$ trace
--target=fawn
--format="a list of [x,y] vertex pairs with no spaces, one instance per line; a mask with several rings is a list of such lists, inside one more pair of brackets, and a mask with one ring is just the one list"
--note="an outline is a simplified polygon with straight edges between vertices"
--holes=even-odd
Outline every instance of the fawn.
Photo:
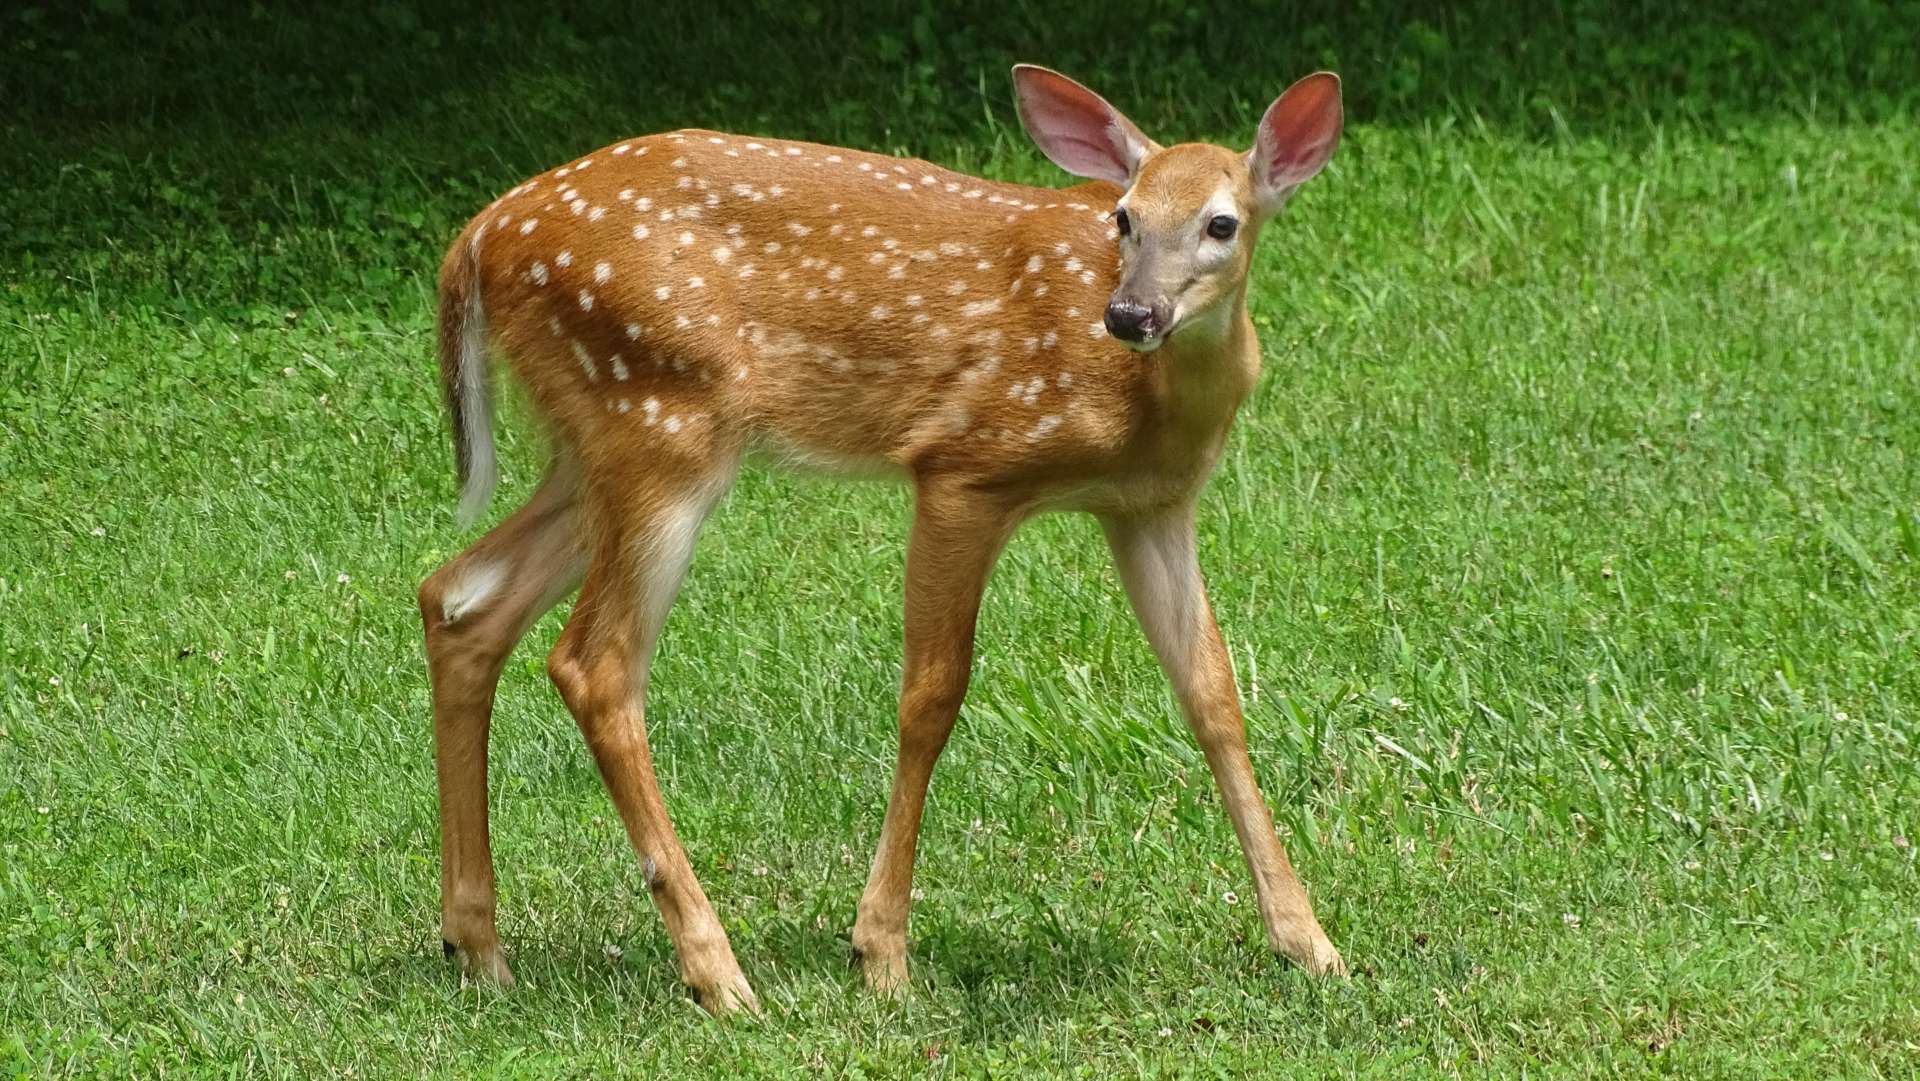
[[703,522],[749,452],[825,469],[894,473],[914,486],[915,508],[906,553],[904,652],[896,773],[851,941],[872,989],[903,991],[912,867],[927,786],[968,687],[979,600],[997,556],[1021,521],[1044,510],[1085,510],[1100,520],[1133,606],[1213,773],[1253,876],[1269,946],[1314,973],[1345,972],[1278,840],[1249,761],[1235,680],[1196,562],[1194,505],[1261,363],[1245,300],[1250,259],[1261,228],[1331,156],[1343,127],[1339,78],[1323,71],[1296,82],[1268,108],[1247,153],[1199,143],[1162,148],[1091,90],[1051,70],[1021,64],[1013,73],[1021,123],[1050,160],[1088,182],[1057,191],[978,179],[923,162],[822,145],[686,130],[623,141],[516,186],[466,225],[440,269],[439,359],[468,519],[482,510],[496,481],[488,376],[490,346],[506,355],[554,437],[554,464],[529,502],[428,578],[419,591],[431,680],[442,829],[443,940],[471,979],[511,982],[495,928],[495,885],[487,822],[487,742],[495,687],[506,657],[534,619],[577,588],[580,597],[549,659],[550,675],[584,735],[637,853],[689,988],[712,1013],[758,1006],[670,822],[655,777],[643,717],[650,658]]

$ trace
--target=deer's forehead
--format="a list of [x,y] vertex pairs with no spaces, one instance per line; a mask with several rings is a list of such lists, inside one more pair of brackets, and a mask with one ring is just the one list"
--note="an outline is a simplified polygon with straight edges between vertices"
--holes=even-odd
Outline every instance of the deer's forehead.
[[1173,146],[1147,160],[1125,200],[1132,215],[1149,220],[1185,220],[1207,208],[1222,209],[1221,204],[1241,205],[1251,196],[1250,177],[1243,158],[1223,148],[1201,144]]

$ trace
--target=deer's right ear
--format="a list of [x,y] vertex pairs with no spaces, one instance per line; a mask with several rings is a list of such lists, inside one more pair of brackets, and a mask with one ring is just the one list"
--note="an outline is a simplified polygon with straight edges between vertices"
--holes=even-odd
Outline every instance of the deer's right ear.
[[1051,161],[1071,174],[1127,186],[1145,158],[1157,148],[1136,126],[1098,95],[1068,77],[1037,65],[1019,64],[1013,70],[1019,116],[1028,134]]

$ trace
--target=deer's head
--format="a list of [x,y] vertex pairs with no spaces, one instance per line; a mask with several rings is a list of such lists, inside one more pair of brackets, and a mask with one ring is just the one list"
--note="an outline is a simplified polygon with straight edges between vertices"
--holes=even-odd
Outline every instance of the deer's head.
[[1160,147],[1106,101],[1077,82],[1045,68],[1021,64],[1013,70],[1022,125],[1049,159],[1071,174],[1117,184],[1124,190],[1112,212],[1122,256],[1119,284],[1105,310],[1105,324],[1112,336],[1136,350],[1149,353],[1176,334],[1219,334],[1243,289],[1259,229],[1281,209],[1291,192],[1323,169],[1339,140],[1343,119],[1339,77],[1327,71],[1310,75],[1293,84],[1265,111],[1250,150],[1236,151],[1202,142]]

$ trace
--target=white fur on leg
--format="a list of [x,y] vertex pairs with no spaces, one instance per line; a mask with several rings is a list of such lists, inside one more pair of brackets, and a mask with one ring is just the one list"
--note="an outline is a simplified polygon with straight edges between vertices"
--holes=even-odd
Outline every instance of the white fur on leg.
[[487,562],[461,568],[458,576],[444,595],[442,603],[443,615],[447,623],[454,623],[483,606],[505,581],[509,567],[505,562]]

